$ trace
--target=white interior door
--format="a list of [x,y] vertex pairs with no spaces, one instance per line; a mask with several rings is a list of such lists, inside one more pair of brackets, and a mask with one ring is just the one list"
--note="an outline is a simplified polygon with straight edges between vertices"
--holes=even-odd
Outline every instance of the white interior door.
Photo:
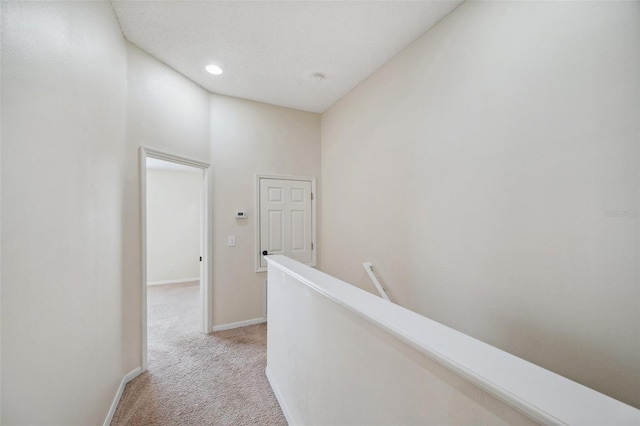
[[[260,178],[259,196],[260,210],[260,253],[283,254],[302,263],[311,264],[313,259],[312,232],[312,182],[305,180],[296,180]],[[260,256],[260,267],[267,267],[266,261]]]

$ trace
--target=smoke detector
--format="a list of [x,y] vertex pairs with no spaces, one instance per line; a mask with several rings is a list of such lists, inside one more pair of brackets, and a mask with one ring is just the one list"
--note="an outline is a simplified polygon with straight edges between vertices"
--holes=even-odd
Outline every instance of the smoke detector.
[[320,73],[312,73],[310,76],[311,80],[316,81],[314,82],[319,82],[323,81],[326,77],[324,74]]

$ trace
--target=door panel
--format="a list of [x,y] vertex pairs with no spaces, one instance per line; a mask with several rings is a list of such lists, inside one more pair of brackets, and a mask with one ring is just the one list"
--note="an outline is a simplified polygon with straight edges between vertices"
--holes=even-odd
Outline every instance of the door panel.
[[292,203],[303,203],[304,201],[304,196],[305,192],[304,189],[300,188],[291,188],[291,199]]
[[268,236],[266,248],[269,253],[282,253],[283,251],[284,230],[283,223],[283,210],[271,210],[267,213],[269,214],[268,229]]
[[[260,178],[259,192],[260,240],[260,252],[265,250],[270,254],[282,254],[304,263],[311,263],[313,258],[311,245],[312,241],[312,201],[311,192],[312,188],[311,181],[279,179]],[[261,257],[260,266],[266,266],[266,261]]]
[[304,216],[305,212],[300,210],[292,210],[291,214],[292,218],[292,222],[291,226],[292,236],[291,241],[292,239],[291,251],[301,251],[305,249],[305,218]]
[[282,196],[283,188],[275,187],[269,187],[268,193],[269,195],[268,201],[271,203],[281,203],[282,201]]

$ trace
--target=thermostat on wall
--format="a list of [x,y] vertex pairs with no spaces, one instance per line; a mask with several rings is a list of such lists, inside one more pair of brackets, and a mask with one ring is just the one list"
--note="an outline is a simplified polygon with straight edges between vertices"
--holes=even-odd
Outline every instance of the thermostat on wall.
[[247,212],[245,211],[237,211],[235,217],[238,219],[246,219],[247,217]]

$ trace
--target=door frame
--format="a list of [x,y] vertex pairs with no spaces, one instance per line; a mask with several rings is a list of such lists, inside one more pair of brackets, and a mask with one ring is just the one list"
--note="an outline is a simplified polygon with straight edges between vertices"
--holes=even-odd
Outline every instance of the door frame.
[[212,321],[213,309],[211,272],[212,260],[210,254],[212,252],[210,232],[211,228],[210,187],[210,164],[171,154],[143,146],[139,146],[139,185],[141,252],[142,273],[141,274],[142,294],[141,319],[142,337],[142,372],[146,371],[148,366],[147,353],[147,229],[146,224],[147,220],[146,187],[146,158],[152,158],[197,168],[203,171],[200,251],[203,259],[200,263],[200,293],[199,302],[201,314],[200,331],[205,334],[212,332]]
[[267,174],[256,174],[255,185],[256,202],[255,207],[256,222],[255,229],[255,272],[267,272],[267,267],[261,266],[261,256],[262,258],[260,243],[261,233],[260,212],[260,179],[267,179],[288,180],[299,181],[306,181],[311,182],[311,190],[312,194],[311,205],[311,237],[313,246],[312,253],[312,259],[308,266],[316,267],[317,251],[316,228],[317,218],[316,205],[317,201],[316,182],[316,178],[307,176],[295,176]]

